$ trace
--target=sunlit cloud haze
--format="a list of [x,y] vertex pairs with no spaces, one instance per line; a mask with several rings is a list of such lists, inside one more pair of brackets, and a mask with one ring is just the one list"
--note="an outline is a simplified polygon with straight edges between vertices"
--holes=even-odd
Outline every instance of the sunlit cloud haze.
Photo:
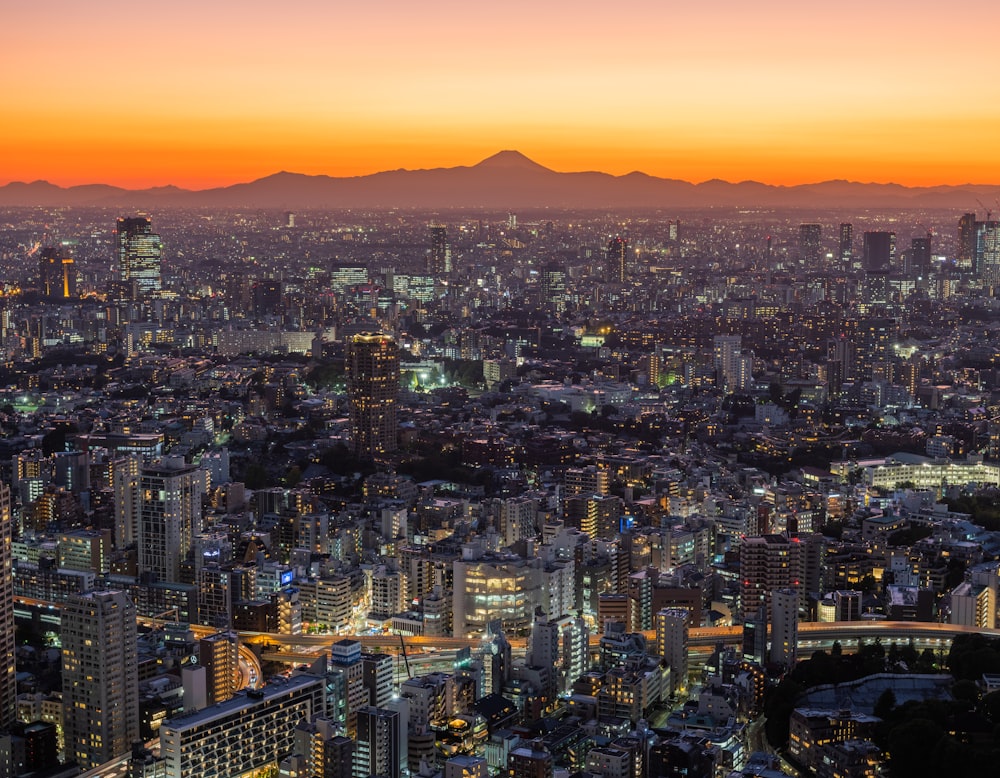
[[991,33],[1000,21],[1000,4],[979,0],[955,6],[920,1],[844,2],[593,2],[328,2],[190,1],[139,4],[109,0],[81,3],[38,0],[8,4],[0,16],[0,47],[4,85],[0,111],[0,181],[46,179],[62,185],[102,182],[134,187],[171,184],[199,188],[246,181],[282,170],[344,177],[389,169],[469,165],[501,149],[518,149],[543,165],[562,171],[593,169],[621,175],[633,170],[694,181],[716,178],[794,184],[837,178],[914,184],[1000,183],[1000,81]]

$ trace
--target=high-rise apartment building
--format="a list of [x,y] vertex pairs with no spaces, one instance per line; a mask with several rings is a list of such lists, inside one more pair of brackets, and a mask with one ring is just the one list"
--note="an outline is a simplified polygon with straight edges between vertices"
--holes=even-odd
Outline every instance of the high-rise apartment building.
[[67,758],[76,761],[85,771],[129,752],[139,737],[139,709],[136,611],[131,599],[122,591],[102,591],[70,596],[63,608],[61,620],[64,727]]
[[448,240],[446,226],[432,223],[429,227],[431,238],[431,246],[427,258],[427,273],[437,279],[446,277],[452,272],[452,261],[451,248]]
[[803,575],[802,543],[783,535],[771,534],[747,537],[742,540],[740,548],[741,592],[741,607],[745,617],[756,613],[761,606],[765,608],[767,620],[770,624],[772,613],[772,593],[779,589],[786,588],[799,589]]
[[985,286],[994,287],[1000,286],[1000,221],[991,220],[975,223],[975,247],[973,261],[973,273]]
[[119,280],[126,284],[134,284],[135,293],[141,296],[160,291],[162,287],[161,270],[162,243],[159,235],[152,232],[151,220],[147,215],[136,217],[124,217],[117,220],[116,233]]
[[605,258],[606,262],[605,271],[606,281],[610,283],[624,283],[626,278],[627,260],[628,240],[621,236],[616,236],[607,243]]
[[683,608],[666,608],[657,612],[654,618],[656,634],[656,654],[666,661],[670,669],[671,693],[676,694],[688,690],[688,660],[690,612]]
[[12,544],[13,524],[11,498],[11,488],[6,484],[0,483],[0,731],[11,725],[16,721],[15,632],[13,589],[13,573]]
[[566,311],[566,279],[567,275],[565,266],[557,263],[549,263],[542,268],[540,282],[542,305],[558,315]]
[[400,716],[398,711],[368,706],[357,712],[357,735],[355,739],[353,778],[368,778],[373,775],[382,778],[399,778],[400,770],[399,746],[400,740]]
[[959,220],[958,229],[957,264],[959,268],[971,269],[976,249],[976,213],[966,213]]
[[770,662],[789,670],[793,668],[797,660],[798,614],[800,596],[798,590],[791,588],[782,588],[771,592],[771,628],[769,658]]
[[220,632],[200,639],[198,646],[199,663],[205,668],[206,676],[207,700],[209,704],[216,704],[231,699],[237,691],[239,678],[238,656],[238,637],[236,633],[228,632]]
[[140,573],[153,573],[159,581],[178,583],[181,579],[181,566],[190,551],[194,537],[201,532],[202,520],[201,500],[206,488],[204,471],[177,458],[164,458],[160,463],[143,469],[139,478],[138,565]]
[[752,381],[752,357],[742,354],[741,335],[716,335],[713,339],[713,361],[716,372],[718,385],[731,392],[746,389]]
[[347,391],[349,399],[351,427],[355,455],[362,459],[376,459],[396,450],[398,437],[397,420],[397,408],[399,389],[399,356],[397,346],[390,336],[380,334],[358,334],[349,339],[347,344],[346,365]]

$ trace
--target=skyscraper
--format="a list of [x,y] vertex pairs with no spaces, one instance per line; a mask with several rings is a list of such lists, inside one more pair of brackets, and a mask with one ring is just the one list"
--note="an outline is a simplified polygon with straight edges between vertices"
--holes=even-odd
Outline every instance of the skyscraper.
[[39,290],[44,296],[67,298],[75,297],[76,291],[76,277],[74,260],[53,247],[46,247],[41,250],[39,262]]
[[541,304],[558,315],[566,311],[566,267],[557,263],[551,263],[544,266],[541,273]]
[[437,224],[431,224],[429,228],[431,235],[431,247],[427,257],[427,273],[436,278],[444,277],[450,274],[452,270],[451,248],[447,236],[447,230],[445,226]]
[[71,596],[64,606],[61,619],[63,704],[67,759],[76,760],[85,771],[128,752],[139,737],[138,678],[136,613],[133,602],[122,591],[103,591]]
[[391,337],[381,334],[360,334],[349,339],[347,344],[346,365],[347,392],[349,397],[351,426],[355,453],[358,458],[372,460],[396,450],[398,434],[396,416],[399,388],[399,356],[397,347]]
[[11,490],[7,484],[0,484],[0,731],[11,725],[16,721],[15,636],[13,601],[12,533],[13,525],[11,506]]
[[626,264],[628,243],[627,239],[621,236],[616,236],[608,242],[606,250],[606,280],[610,283],[624,283],[626,276]]
[[960,268],[968,269],[972,266],[976,245],[976,213],[965,213],[959,221],[958,230],[957,263]]
[[980,279],[985,286],[995,287],[1000,286],[1000,221],[991,220],[975,222],[975,247],[973,261],[973,272],[976,278]]
[[863,266],[866,271],[886,271],[890,269],[895,255],[895,233],[882,231],[865,231],[863,238]]
[[909,271],[911,276],[926,278],[930,274],[931,264],[931,234],[929,233],[924,237],[916,237],[911,239],[911,247],[909,257]]
[[801,224],[799,227],[799,253],[801,261],[806,265],[810,267],[816,267],[820,261],[821,255],[821,238],[822,230],[820,224]]
[[200,533],[202,522],[201,499],[205,491],[205,472],[195,466],[185,464],[182,458],[166,458],[158,464],[143,469],[139,479],[138,566],[140,573],[153,573],[159,581],[180,582],[181,565],[191,548],[194,537]]
[[769,655],[770,662],[790,670],[794,667],[796,661],[799,594],[794,588],[782,588],[772,592],[772,604],[771,637]]
[[839,258],[842,269],[847,269],[851,267],[853,260],[853,227],[851,223],[841,223],[839,227]]
[[118,267],[119,280],[126,284],[134,284],[135,293],[141,296],[160,291],[161,287],[161,265],[162,243],[159,235],[152,232],[150,218],[146,216],[118,218],[116,230]]

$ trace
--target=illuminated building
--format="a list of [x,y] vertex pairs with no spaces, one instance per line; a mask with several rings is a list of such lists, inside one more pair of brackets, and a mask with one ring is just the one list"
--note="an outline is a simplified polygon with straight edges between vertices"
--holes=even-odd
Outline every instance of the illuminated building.
[[671,693],[675,694],[686,691],[688,683],[688,657],[690,614],[688,610],[681,608],[665,608],[656,613],[654,620],[656,633],[656,654],[665,660],[670,669]]
[[195,536],[201,532],[202,518],[201,499],[205,489],[205,472],[196,467],[187,464],[180,458],[165,458],[160,464],[143,469],[139,478],[138,554],[138,566],[140,573],[153,573],[159,581],[180,582],[181,564],[187,556]]
[[799,593],[794,589],[784,588],[773,591],[771,595],[771,604],[772,612],[769,657],[771,663],[789,670],[793,668],[797,660],[798,618]]
[[164,721],[160,729],[160,755],[165,761],[165,778],[228,778],[232,776],[257,774],[265,768],[277,767],[278,761],[291,751],[295,743],[295,733],[298,723],[324,713],[322,678],[305,674],[274,680],[262,689],[244,691],[227,701],[200,711]]
[[798,246],[800,258],[802,263],[813,268],[817,266],[821,258],[821,239],[822,229],[820,224],[801,224],[799,227]]
[[516,748],[509,753],[507,773],[507,778],[553,778],[553,755],[546,749],[541,740],[535,740],[524,746]]
[[11,491],[8,485],[0,483],[0,731],[14,723],[16,710],[15,639],[12,545],[13,523],[11,507]]
[[968,269],[972,268],[976,247],[976,213],[966,213],[959,219],[958,231],[957,264],[959,268]]
[[147,295],[161,290],[161,264],[162,244],[160,236],[151,230],[151,218],[144,216],[137,217],[125,217],[117,219],[116,236],[119,280],[127,285],[133,285],[137,296]]
[[566,269],[562,264],[550,263],[543,267],[541,273],[541,303],[558,315],[566,311]]
[[781,588],[799,588],[802,575],[802,562],[801,543],[782,535],[771,534],[743,538],[740,548],[741,598],[742,611],[745,616],[756,613],[761,606],[765,607],[768,624],[772,619],[772,593]]
[[398,434],[396,413],[399,389],[399,356],[397,346],[389,336],[378,334],[360,334],[348,339],[346,361],[347,392],[349,397],[351,426],[355,455],[362,459],[375,459],[396,450]]
[[605,258],[606,262],[605,273],[606,281],[610,283],[624,283],[626,275],[628,240],[622,236],[617,236],[608,241]]
[[76,279],[75,264],[73,259],[62,255],[58,250],[52,247],[46,247],[41,250],[39,262],[39,292],[48,297],[59,297],[68,299],[76,296]]
[[367,778],[371,776],[380,776],[380,778],[398,778],[400,774],[399,744],[400,740],[400,716],[398,711],[369,706],[357,712],[357,735],[355,739],[353,778]]
[[909,257],[909,271],[911,275],[925,278],[929,275],[931,268],[931,234],[924,237],[916,237],[911,239],[911,247]]
[[64,723],[67,758],[76,761],[85,771],[129,752],[134,742],[139,739],[138,676],[136,611],[132,601],[122,591],[101,591],[72,596],[65,603],[61,616],[63,702],[65,714]]
[[841,269],[847,269],[851,267],[853,263],[853,227],[851,223],[841,223],[839,226],[839,256]]
[[198,649],[199,663],[206,668],[206,682],[209,704],[214,704],[231,699],[236,692],[239,678],[238,657],[238,638],[235,633],[223,632],[207,636],[199,640]]
[[451,249],[447,237],[447,230],[445,226],[432,223],[429,227],[431,238],[431,246],[427,258],[427,274],[436,279],[445,277],[451,273],[452,267]]
[[1000,286],[1000,221],[976,221],[975,226],[975,250],[973,260],[973,273],[986,286],[995,287]]

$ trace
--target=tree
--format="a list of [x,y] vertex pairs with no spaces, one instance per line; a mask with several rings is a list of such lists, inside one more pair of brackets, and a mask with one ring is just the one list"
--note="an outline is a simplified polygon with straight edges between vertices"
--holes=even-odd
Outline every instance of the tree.
[[877,700],[874,706],[873,712],[875,716],[884,720],[888,718],[892,711],[896,706],[896,696],[891,688],[887,688],[882,693]]

